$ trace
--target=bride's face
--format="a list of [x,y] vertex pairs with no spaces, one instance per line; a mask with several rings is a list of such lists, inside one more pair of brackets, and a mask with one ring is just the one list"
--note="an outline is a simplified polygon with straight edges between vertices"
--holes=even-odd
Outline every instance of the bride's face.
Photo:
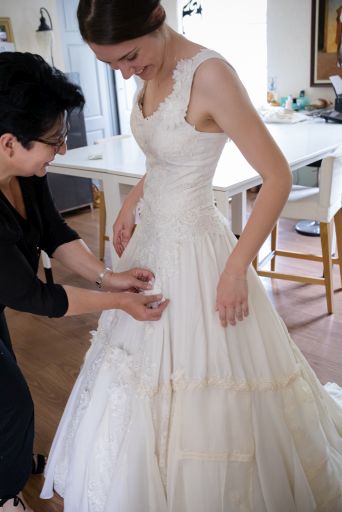
[[91,42],[89,45],[94,52],[98,60],[102,61],[110,65],[112,68],[121,72],[124,79],[129,79],[133,74],[138,76],[144,80],[149,80],[153,78],[161,67],[163,63],[164,50],[165,46],[165,41],[161,32],[158,30],[153,33],[134,39],[112,45],[99,45]]

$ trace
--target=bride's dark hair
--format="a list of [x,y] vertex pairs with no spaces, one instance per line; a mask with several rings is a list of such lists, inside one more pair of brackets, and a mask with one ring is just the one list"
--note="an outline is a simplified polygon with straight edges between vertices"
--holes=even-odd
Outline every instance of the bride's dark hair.
[[164,9],[160,4],[160,0],[80,0],[78,7],[77,14],[81,35],[86,42],[102,45],[116,44],[124,41],[137,38],[150,33],[159,28],[163,23],[166,17]]

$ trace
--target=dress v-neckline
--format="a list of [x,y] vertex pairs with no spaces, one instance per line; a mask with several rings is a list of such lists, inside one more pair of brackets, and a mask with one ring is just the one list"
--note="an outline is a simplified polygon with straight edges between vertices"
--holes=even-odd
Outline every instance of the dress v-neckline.
[[192,61],[199,55],[203,52],[211,50],[205,48],[201,48],[194,56],[186,58],[179,59],[176,64],[172,72],[172,89],[168,95],[159,103],[157,107],[150,115],[146,116],[143,111],[143,101],[145,94],[147,83],[145,83],[139,96],[137,102],[138,109],[140,113],[143,120],[147,121],[152,119],[161,111],[163,106],[171,99],[175,92],[176,79],[176,75],[178,71],[180,66],[187,62]]

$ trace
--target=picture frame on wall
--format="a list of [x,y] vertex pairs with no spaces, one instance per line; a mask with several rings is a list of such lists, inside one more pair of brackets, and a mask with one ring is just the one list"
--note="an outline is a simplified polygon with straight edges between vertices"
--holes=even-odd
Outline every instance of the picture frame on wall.
[[336,75],[342,76],[342,0],[312,0],[312,15],[311,38],[311,86],[331,86],[329,76]]
[[14,39],[12,27],[10,18],[6,17],[0,17],[0,41],[6,42],[10,42],[14,43]]
[[0,52],[9,51],[15,51],[15,45],[13,32],[10,18],[6,17],[0,17]]

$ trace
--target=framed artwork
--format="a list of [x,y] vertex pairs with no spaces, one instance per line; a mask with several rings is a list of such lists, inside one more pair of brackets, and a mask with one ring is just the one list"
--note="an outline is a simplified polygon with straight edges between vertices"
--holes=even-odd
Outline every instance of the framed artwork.
[[10,18],[0,18],[0,42],[3,42],[14,43],[14,39],[13,34]]
[[326,86],[330,85],[329,76],[334,75],[340,75],[342,78],[342,0],[312,0],[312,17],[311,40],[311,86]]

